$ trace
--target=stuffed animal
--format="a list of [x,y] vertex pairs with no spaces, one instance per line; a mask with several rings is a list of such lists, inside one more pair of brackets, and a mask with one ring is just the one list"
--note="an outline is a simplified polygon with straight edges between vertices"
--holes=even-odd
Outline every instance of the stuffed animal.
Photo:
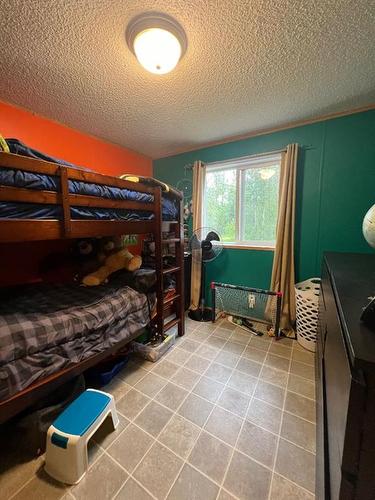
[[74,258],[76,265],[76,281],[82,282],[83,277],[96,271],[100,266],[104,264],[106,257],[118,250],[122,249],[123,247],[120,240],[116,237],[101,237],[99,238],[88,238],[75,241],[72,247],[73,258]]
[[142,263],[142,259],[140,256],[131,254],[127,249],[121,249],[106,257],[102,266],[94,272],[84,277],[82,283],[87,286],[96,286],[104,283],[111,274],[122,269],[132,272],[140,268]]

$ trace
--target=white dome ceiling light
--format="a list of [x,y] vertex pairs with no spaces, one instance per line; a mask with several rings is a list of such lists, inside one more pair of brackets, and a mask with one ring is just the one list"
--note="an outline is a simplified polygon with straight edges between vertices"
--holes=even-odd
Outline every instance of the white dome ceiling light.
[[140,64],[148,71],[155,74],[165,74],[173,70],[186,51],[187,47],[187,37],[181,25],[174,19],[166,14],[155,12],[147,12],[139,15],[132,19],[128,25],[126,31],[126,40],[130,50],[134,53]]

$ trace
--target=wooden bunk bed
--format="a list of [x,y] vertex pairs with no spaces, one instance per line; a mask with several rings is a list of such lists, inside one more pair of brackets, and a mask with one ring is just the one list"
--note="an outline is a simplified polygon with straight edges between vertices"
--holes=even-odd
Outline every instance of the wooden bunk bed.
[[[178,207],[178,216],[173,220],[168,220],[169,230],[173,237],[166,240],[162,239],[162,202],[163,194],[160,187],[131,182],[81,169],[8,153],[0,152],[0,168],[50,176],[58,180],[59,190],[53,191],[5,185],[0,185],[0,202],[21,203],[56,206],[61,214],[59,218],[38,219],[12,218],[0,218],[0,243],[20,242],[95,237],[124,234],[152,234],[155,244],[155,256],[157,311],[154,321],[159,333],[163,333],[177,325],[179,337],[184,334],[184,305],[183,264],[184,260],[183,223],[183,206],[182,195],[176,191]],[[96,354],[80,363],[76,363],[36,382],[11,397],[0,402],[0,423],[7,420],[50,393],[58,386],[97,363],[113,352],[123,347],[126,342],[122,342],[103,353]],[[150,195],[147,202],[106,198],[92,195],[72,193],[69,187],[72,181],[117,188]],[[141,212],[149,214],[148,220],[104,220],[72,218],[71,207],[90,207]],[[163,284],[163,277],[170,273],[174,274],[176,282],[176,294],[164,301]],[[162,255],[163,243],[175,244],[175,265],[164,268]],[[173,317],[167,323],[165,317]]]

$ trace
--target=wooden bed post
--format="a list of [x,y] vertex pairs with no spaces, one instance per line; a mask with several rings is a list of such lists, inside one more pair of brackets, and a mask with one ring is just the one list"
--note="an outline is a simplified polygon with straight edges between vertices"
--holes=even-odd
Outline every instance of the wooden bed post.
[[155,190],[155,197],[154,201],[155,207],[154,214],[155,212],[155,228],[154,232],[155,248],[155,267],[157,279],[157,315],[156,322],[159,335],[162,335],[164,331],[164,317],[163,276],[162,242],[162,199],[161,188],[157,187]]
[[69,191],[68,176],[68,172],[67,167],[61,166],[60,169],[61,196],[62,200],[63,217],[64,231],[66,237],[69,237],[71,233],[71,219],[70,208]]

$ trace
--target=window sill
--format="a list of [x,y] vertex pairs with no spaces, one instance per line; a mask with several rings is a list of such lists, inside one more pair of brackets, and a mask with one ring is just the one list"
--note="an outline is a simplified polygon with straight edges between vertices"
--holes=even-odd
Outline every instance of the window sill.
[[233,242],[235,243],[227,243],[223,242],[223,247],[226,248],[238,249],[249,250],[271,251],[272,251],[276,250],[274,246],[257,245],[243,243],[237,242],[239,243]]

